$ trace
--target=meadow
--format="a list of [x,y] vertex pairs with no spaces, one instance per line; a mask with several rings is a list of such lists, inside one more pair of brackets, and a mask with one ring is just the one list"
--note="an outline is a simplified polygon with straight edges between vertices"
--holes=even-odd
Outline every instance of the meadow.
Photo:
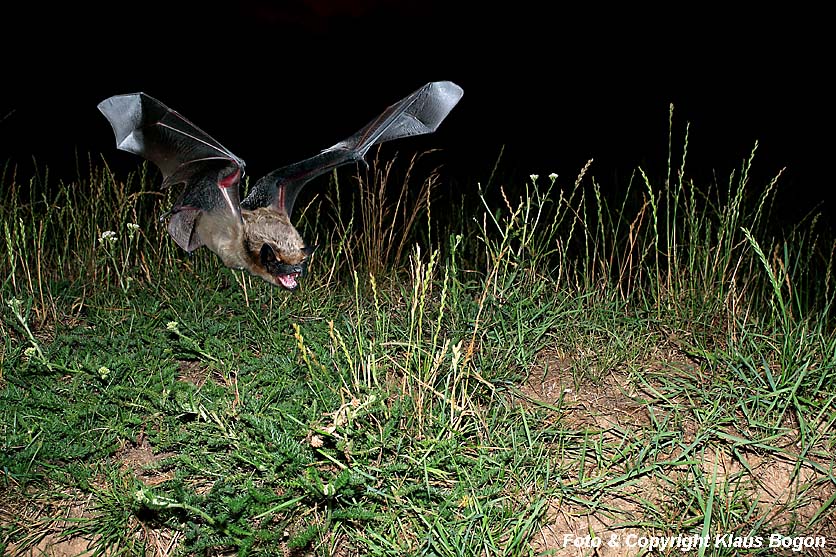
[[762,183],[750,178],[758,160],[756,144],[730,175],[709,184],[688,178],[688,134],[670,138],[665,174],[653,177],[639,166],[614,196],[602,192],[592,160],[574,176],[536,176],[506,184],[499,173],[451,192],[439,152],[376,159],[367,170],[343,170],[297,208],[299,230],[318,249],[298,290],[290,293],[224,266],[205,248],[189,256],[173,243],[160,220],[178,192],[159,190],[157,172],[147,165],[124,177],[113,173],[104,158],[82,161],[77,181],[53,183],[46,170],[33,177],[2,171],[0,414],[0,548],[10,555],[482,555],[715,555],[834,554],[836,366],[834,236],[815,213],[789,226],[776,220],[781,173]]

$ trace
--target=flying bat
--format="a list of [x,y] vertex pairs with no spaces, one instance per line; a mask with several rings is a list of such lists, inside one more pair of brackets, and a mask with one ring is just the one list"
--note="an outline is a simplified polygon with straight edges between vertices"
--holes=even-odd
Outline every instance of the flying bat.
[[240,200],[239,186],[245,174],[245,162],[183,116],[152,97],[142,92],[111,97],[98,104],[98,108],[111,124],[118,149],[139,155],[157,165],[163,176],[162,187],[181,185],[184,190],[169,214],[167,230],[179,246],[188,252],[205,246],[218,255],[227,267],[246,270],[272,284],[291,290],[295,289],[313,249],[307,246],[290,220],[294,203],[302,187],[312,179],[344,164],[365,162],[364,156],[372,146],[386,141],[434,132],[462,97],[464,91],[451,81],[429,83],[388,108],[354,135],[305,160],[274,170],[257,181],[245,199]]

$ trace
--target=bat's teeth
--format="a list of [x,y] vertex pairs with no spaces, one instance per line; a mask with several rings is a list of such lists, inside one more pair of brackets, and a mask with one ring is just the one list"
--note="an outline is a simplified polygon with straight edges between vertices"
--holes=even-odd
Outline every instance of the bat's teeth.
[[290,290],[297,288],[298,286],[297,278],[299,277],[299,273],[292,273],[288,274],[282,274],[276,275],[277,280],[279,281],[282,286]]

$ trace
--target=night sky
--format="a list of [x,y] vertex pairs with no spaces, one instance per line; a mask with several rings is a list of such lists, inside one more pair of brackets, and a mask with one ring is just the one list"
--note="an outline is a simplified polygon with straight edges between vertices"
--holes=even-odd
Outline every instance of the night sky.
[[[115,150],[112,132],[95,105],[108,96],[142,90],[178,110],[246,161],[252,177],[315,153],[355,132],[385,107],[429,81],[449,79],[462,86],[466,94],[436,135],[403,141],[391,149],[405,151],[438,146],[450,187],[469,188],[487,180],[502,148],[501,175],[510,183],[530,174],[559,173],[567,188],[588,158],[596,159],[590,171],[606,190],[622,186],[639,164],[652,176],[663,175],[667,155],[669,103],[674,103],[674,143],[681,144],[686,120],[691,123],[688,172],[700,185],[716,180],[723,184],[760,140],[752,186],[758,188],[785,166],[780,207],[789,216],[798,215],[826,199],[832,189],[833,124],[832,43],[824,14],[811,12],[733,13],[704,5],[697,11],[668,12],[572,6],[530,13],[509,2],[503,9],[470,11],[439,1],[411,2],[310,0],[279,3],[253,0],[216,8],[192,8],[186,3],[111,2],[101,9],[26,5],[26,10],[4,8],[2,43],[4,74],[0,91],[0,155],[17,165],[18,177],[31,175],[33,158],[57,179],[73,180],[76,154],[97,160],[102,152],[116,171],[135,169],[138,159]],[[819,209],[836,216],[832,202]]]

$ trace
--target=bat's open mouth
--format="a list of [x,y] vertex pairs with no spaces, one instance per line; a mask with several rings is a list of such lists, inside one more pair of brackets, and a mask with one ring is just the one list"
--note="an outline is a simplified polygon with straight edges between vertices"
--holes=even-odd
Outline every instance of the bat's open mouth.
[[274,275],[274,276],[281,286],[289,290],[293,290],[297,288],[298,284],[297,279],[301,276],[302,272],[292,272],[294,273],[282,274],[278,274]]
[[266,266],[268,271],[272,276],[277,284],[289,290],[294,290],[299,286],[298,279],[305,274],[305,264],[295,265],[287,265],[279,263],[272,265]]

